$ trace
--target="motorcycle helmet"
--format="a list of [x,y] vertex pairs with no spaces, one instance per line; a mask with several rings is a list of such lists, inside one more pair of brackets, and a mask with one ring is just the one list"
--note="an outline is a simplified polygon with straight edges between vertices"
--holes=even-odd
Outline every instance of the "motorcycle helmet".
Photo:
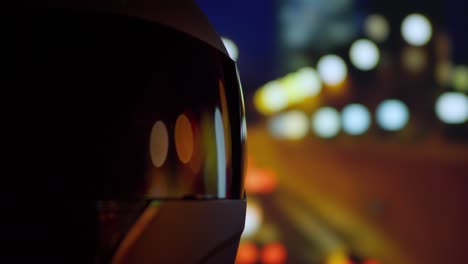
[[225,263],[234,262],[238,244],[244,225],[246,203],[243,186],[245,123],[242,93],[235,62],[230,58],[220,39],[195,3],[189,0],[170,1],[148,0],[38,0],[15,2],[14,6],[6,8],[6,29],[3,34],[4,46],[2,53],[4,68],[3,90],[4,164],[3,168],[5,203],[9,210],[4,239],[9,241],[5,251],[18,262],[30,258],[47,263]]

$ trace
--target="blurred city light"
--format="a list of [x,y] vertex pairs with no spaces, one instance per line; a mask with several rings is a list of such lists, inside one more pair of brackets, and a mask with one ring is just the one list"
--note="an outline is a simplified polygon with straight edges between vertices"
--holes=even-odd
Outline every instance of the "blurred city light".
[[295,75],[296,83],[298,88],[297,89],[302,93],[303,97],[316,95],[320,92],[321,88],[321,83],[320,78],[318,74],[313,68],[309,67],[307,67],[300,69]]
[[185,114],[180,114],[176,121],[175,128],[175,145],[177,154],[179,158],[182,163],[187,163],[191,160],[194,147],[194,141],[192,127],[190,121]]
[[439,96],[436,102],[435,106],[435,110],[436,114],[441,121],[448,124],[462,124],[468,120],[468,98],[465,94],[457,92],[445,92]]
[[296,110],[291,110],[293,111],[286,112],[272,118],[269,123],[269,129],[272,135],[277,138],[284,139],[296,140],[304,138],[307,134],[309,130],[309,123],[306,113]]
[[309,67],[305,67],[297,71],[298,72],[291,73],[279,80],[286,92],[288,97],[288,105],[292,105],[301,102],[307,98],[317,95],[321,89],[321,82],[318,73],[314,69]]
[[351,45],[350,52],[349,56],[351,61],[355,67],[361,70],[366,71],[370,70],[376,67],[380,59],[380,55],[378,47],[372,42],[365,39],[361,39],[356,41]]
[[350,104],[343,108],[342,113],[342,124],[343,130],[349,134],[354,135],[358,135],[362,134],[366,132],[370,126],[371,122],[371,116],[369,110],[364,106],[360,104]]
[[277,225],[275,224],[270,223],[266,222],[258,232],[255,237],[256,241],[263,244],[268,243],[270,243],[274,241],[278,241],[280,237],[280,230],[279,230]]
[[351,262],[347,254],[342,250],[337,250],[328,256],[326,264],[355,264]]
[[247,168],[244,186],[246,191],[250,194],[268,194],[273,192],[276,188],[278,184],[277,178],[273,170],[261,168],[256,168],[251,166]]
[[365,264],[379,264],[381,263],[376,260],[370,259],[367,260],[366,260],[362,263]]
[[238,248],[235,263],[238,264],[255,264],[259,258],[259,251],[257,246],[252,242],[247,242],[241,241]]
[[367,36],[371,39],[377,42],[382,42],[386,40],[389,34],[390,29],[389,24],[386,18],[379,14],[373,14],[371,15],[370,15],[366,18],[364,26],[364,30]]
[[278,81],[271,81],[258,90],[254,97],[254,103],[258,111],[264,114],[270,114],[282,110],[287,107],[288,103],[287,98],[287,94],[281,83]]
[[153,126],[151,131],[150,140],[150,154],[152,162],[155,167],[161,167],[164,163],[167,157],[168,152],[169,148],[169,140],[167,128],[163,121],[157,121]]
[[452,84],[455,89],[462,92],[468,92],[468,66],[464,65],[458,65],[454,67],[453,71],[452,80]]
[[245,225],[244,230],[242,234],[243,237],[248,237],[253,235],[257,232],[261,225],[263,221],[263,216],[261,208],[254,201],[250,200],[249,200],[247,204],[246,214]]
[[340,120],[340,116],[339,112],[335,109],[331,107],[322,107],[315,112],[312,118],[312,128],[315,134],[320,137],[325,138],[331,138],[336,136],[339,132],[341,127]]
[[319,75],[316,70],[310,67],[303,67],[297,71],[290,73],[285,76],[274,81],[271,81],[258,89],[254,97],[254,103],[258,111],[264,114],[271,114],[282,110],[288,107],[302,102],[307,99],[315,96],[320,93],[322,86]]
[[[468,67],[465,40],[462,23],[466,18],[460,8],[449,1],[419,2],[283,0],[267,5],[246,1],[240,10],[253,10],[247,31],[241,26],[246,16],[228,22],[222,31],[244,39],[255,39],[246,48],[240,69],[244,87],[250,133],[247,148],[251,159],[243,182],[249,200],[253,199],[263,221],[256,221],[256,233],[247,223],[243,242],[249,242],[247,247],[239,246],[240,253],[249,251],[246,263],[264,263],[272,243],[280,242],[287,250],[287,263],[354,264],[396,263],[401,264],[428,263],[462,263],[467,252],[460,243],[465,237],[459,230],[465,221],[463,182],[467,166],[468,118]],[[435,237],[429,241],[423,237],[429,232]],[[444,217],[434,217],[434,212],[444,212]],[[239,25],[238,32],[228,32],[235,25]],[[402,221],[408,222],[404,229],[400,227]],[[215,7],[214,17],[221,17]]]
[[271,243],[263,246],[261,253],[261,260],[262,264],[281,264],[286,263],[287,257],[287,251],[284,245],[280,243]]
[[318,60],[317,69],[322,80],[326,84],[331,86],[335,86],[341,83],[346,79],[347,75],[347,67],[343,59],[336,55],[325,55]]
[[453,74],[452,73],[453,69],[451,68],[453,67],[451,63],[448,61],[443,61],[438,63],[437,62],[435,70],[436,78],[439,84],[444,86],[448,84],[452,81],[451,79]]
[[427,56],[425,52],[421,48],[413,47],[405,47],[403,50],[401,55],[402,63],[406,70],[413,73],[419,73],[423,71],[426,67],[428,62],[427,61]]
[[401,27],[401,32],[404,39],[408,44],[415,46],[422,46],[426,44],[430,41],[432,34],[432,27],[430,21],[424,16],[420,14],[409,14],[403,21]]
[[221,37],[222,41],[226,48],[230,57],[235,61],[237,61],[239,56],[239,50],[235,42],[228,38],[224,37]]
[[376,113],[376,120],[379,126],[385,130],[395,131],[402,129],[408,122],[410,114],[407,106],[402,102],[398,100],[394,99],[389,99],[391,100],[386,100],[381,103],[377,106]]

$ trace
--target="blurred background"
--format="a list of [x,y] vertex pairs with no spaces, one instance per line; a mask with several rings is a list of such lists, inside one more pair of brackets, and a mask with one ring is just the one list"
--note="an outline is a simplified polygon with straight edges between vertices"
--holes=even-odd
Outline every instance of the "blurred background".
[[245,96],[248,122],[248,161],[245,185],[248,197],[247,220],[236,263],[415,264],[468,263],[468,257],[468,24],[468,2],[461,0],[434,1],[410,0],[248,0],[226,1],[196,0],[223,39],[231,57],[237,61]]

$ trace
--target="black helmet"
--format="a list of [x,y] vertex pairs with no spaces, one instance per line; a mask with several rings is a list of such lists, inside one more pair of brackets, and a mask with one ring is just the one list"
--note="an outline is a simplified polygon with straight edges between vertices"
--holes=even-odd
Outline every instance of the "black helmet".
[[20,1],[7,10],[7,29],[3,33],[2,63],[6,77],[3,82],[3,120],[5,165],[2,174],[6,179],[4,189],[11,214],[6,218],[8,245],[25,253],[13,254],[20,263],[23,257],[62,263],[222,263],[233,262],[244,223],[245,209],[243,182],[245,123],[242,94],[235,63],[228,55],[220,39],[196,5],[190,0],[169,1],[147,0],[32,1]]

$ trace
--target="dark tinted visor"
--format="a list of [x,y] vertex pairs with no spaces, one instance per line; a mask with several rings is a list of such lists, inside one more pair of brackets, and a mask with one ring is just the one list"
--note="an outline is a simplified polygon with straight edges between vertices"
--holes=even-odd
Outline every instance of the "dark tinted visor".
[[91,13],[76,13],[60,10],[34,10],[10,19],[11,29],[4,38],[7,45],[8,76],[14,79],[5,97],[15,108],[7,117],[7,130],[11,133],[16,149],[21,149],[15,161],[29,166],[23,171],[17,171],[17,178],[29,186],[34,181],[34,188],[75,197],[92,196],[99,199],[180,199],[236,199],[243,198],[243,166],[244,116],[242,98],[235,63],[223,53],[198,39],[167,27],[133,18]]

